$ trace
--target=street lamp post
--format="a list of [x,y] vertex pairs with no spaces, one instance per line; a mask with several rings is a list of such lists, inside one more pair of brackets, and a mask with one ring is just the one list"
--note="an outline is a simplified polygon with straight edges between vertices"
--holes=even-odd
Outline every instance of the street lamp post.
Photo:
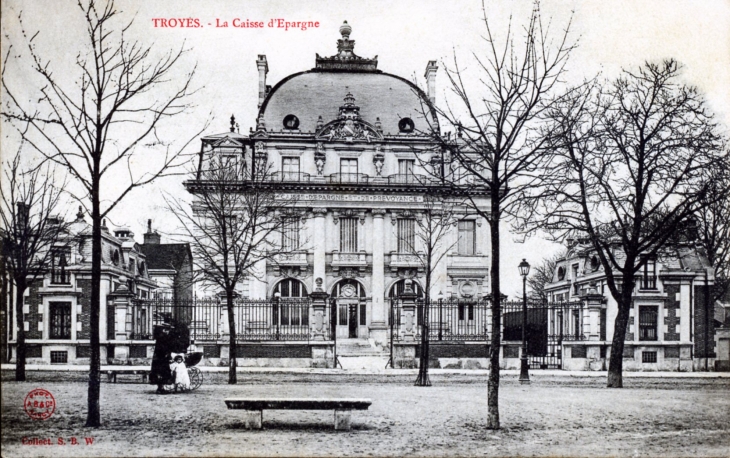
[[527,314],[526,280],[530,270],[530,266],[524,258],[518,266],[520,274],[523,278],[523,296],[522,319],[522,340],[521,363],[519,380],[521,384],[530,384],[528,369],[526,336]]

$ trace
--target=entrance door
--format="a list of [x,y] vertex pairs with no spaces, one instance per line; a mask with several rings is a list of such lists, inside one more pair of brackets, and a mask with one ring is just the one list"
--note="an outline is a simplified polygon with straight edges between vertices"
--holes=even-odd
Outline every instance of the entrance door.
[[358,315],[357,311],[358,307],[358,304],[349,304],[348,317],[348,334],[349,338],[357,338],[358,334]]
[[338,315],[337,320],[337,339],[357,338],[358,334],[358,301],[355,299],[345,299],[341,298],[337,300],[337,311]]

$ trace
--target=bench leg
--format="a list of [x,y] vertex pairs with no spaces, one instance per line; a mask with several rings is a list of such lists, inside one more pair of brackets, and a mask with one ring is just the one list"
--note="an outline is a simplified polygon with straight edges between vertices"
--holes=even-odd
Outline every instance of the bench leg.
[[262,410],[247,410],[244,412],[245,418],[245,429],[262,429]]
[[351,430],[351,409],[335,409],[334,416],[334,426],[335,430]]

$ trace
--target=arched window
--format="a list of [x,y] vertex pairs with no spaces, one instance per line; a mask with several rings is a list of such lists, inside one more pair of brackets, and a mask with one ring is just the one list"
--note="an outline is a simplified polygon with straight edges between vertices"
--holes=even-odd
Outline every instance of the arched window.
[[279,298],[306,298],[308,295],[306,288],[302,282],[296,279],[290,278],[280,281],[275,287],[273,293],[274,297],[277,297],[277,293]]
[[[405,288],[405,279],[402,279],[393,284],[390,290],[389,294],[389,298],[393,298],[399,296],[404,292]],[[415,281],[413,281],[412,284],[413,291],[416,293],[418,298],[423,298],[423,291],[420,285]]]
[[274,287],[274,299],[272,309],[272,317],[273,323],[282,326],[308,326],[309,310],[309,301],[304,300],[308,295],[304,284],[298,280],[290,278],[281,281]]

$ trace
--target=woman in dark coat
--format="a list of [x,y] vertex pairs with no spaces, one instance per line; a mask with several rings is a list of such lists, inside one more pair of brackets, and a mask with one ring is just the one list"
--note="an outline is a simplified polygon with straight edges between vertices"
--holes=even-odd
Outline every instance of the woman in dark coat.
[[157,393],[166,393],[162,386],[169,383],[172,377],[170,366],[170,359],[174,340],[171,332],[172,328],[170,325],[165,323],[154,327],[154,331],[155,347],[153,355],[150,376],[150,383],[158,385]]
[[164,324],[154,326],[155,351],[154,350],[150,375],[150,383],[158,386],[157,393],[166,393],[163,386],[172,382],[172,373],[170,368],[171,358],[171,353],[185,353],[190,344],[190,335],[188,326],[185,323],[179,322],[169,316],[163,316]]

